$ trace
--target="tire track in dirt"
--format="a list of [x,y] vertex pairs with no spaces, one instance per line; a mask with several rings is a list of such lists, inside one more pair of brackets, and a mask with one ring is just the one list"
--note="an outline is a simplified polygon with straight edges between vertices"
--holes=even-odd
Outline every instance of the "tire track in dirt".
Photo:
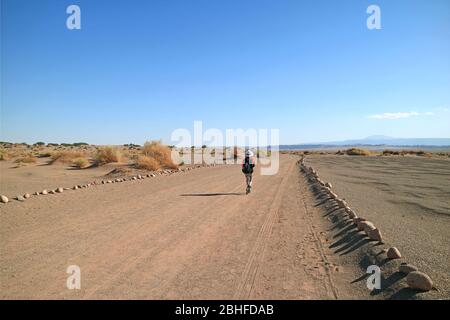
[[259,273],[260,266],[264,259],[264,255],[271,233],[273,225],[278,216],[278,212],[286,185],[290,175],[296,165],[293,161],[284,176],[279,186],[271,207],[261,228],[241,277],[238,283],[234,296],[235,300],[249,299],[254,289],[255,281]]
[[[305,194],[309,194],[309,190],[305,188],[304,192],[301,193],[300,197],[305,209],[306,215],[306,220],[308,223],[308,227],[311,235],[312,235],[316,249],[325,265],[323,269],[325,270],[326,278],[325,285],[326,285],[327,292],[331,292],[334,299],[339,299],[338,291],[337,287],[334,283],[329,269],[327,266],[331,264],[328,259],[326,255],[321,241],[314,227],[313,228],[314,223],[312,218],[312,214],[308,208],[306,199]],[[307,183],[303,178],[304,183],[306,187]]]

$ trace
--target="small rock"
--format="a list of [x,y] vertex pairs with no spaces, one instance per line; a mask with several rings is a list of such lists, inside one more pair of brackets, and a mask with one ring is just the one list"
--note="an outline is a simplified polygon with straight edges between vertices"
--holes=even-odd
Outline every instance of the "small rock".
[[403,273],[404,274],[408,274],[415,271],[418,271],[418,268],[413,265],[406,263],[402,263],[399,267],[399,272]]
[[325,185],[326,187],[331,189],[332,188],[332,184],[331,184],[327,182]]
[[113,182],[110,180],[107,181],[108,185],[109,184]]
[[366,222],[362,222],[364,230],[364,231],[368,236],[370,232],[371,231],[376,229],[376,227],[373,223],[369,221],[364,221]]
[[134,176],[133,175],[132,180],[137,180],[137,177]]
[[49,190],[49,194],[55,194],[56,193],[55,190],[51,190],[50,192]]
[[25,193],[23,197],[26,199],[30,198],[32,196],[28,193],[26,193],[26,195]]
[[78,188],[77,184],[76,186],[75,186],[71,189],[76,190],[78,189]]
[[21,201],[21,202],[26,200],[25,199],[24,197],[19,195],[19,196],[16,197],[16,200]]
[[353,219],[357,217],[355,213],[351,208],[347,207],[346,206],[345,210],[348,214],[349,218]]
[[375,229],[375,226],[370,222],[365,220],[363,221],[359,221],[357,224],[358,231],[365,231],[367,227],[367,230],[370,230]]
[[433,282],[431,278],[426,274],[422,272],[418,271],[414,271],[410,273],[409,273],[407,277],[407,283],[410,288],[416,289],[424,291],[430,291],[433,287]]
[[358,222],[366,221],[366,219],[361,217],[355,217],[354,219],[353,217],[353,222],[356,224],[360,223]]
[[44,189],[41,193],[43,195],[47,195],[48,193],[48,191]]
[[397,248],[393,247],[392,247],[388,249],[387,253],[387,257],[390,259],[400,259],[402,257],[400,252]]
[[381,242],[383,242],[382,234],[378,228],[371,230],[368,233],[368,235],[371,240],[375,240]]
[[8,203],[9,201],[8,197],[4,196],[5,195],[0,195],[0,201],[3,203]]
[[61,187],[60,187],[56,189],[56,192],[59,193],[63,193],[64,189]]
[[40,195],[39,194],[39,192],[37,191],[33,194],[36,196]]
[[121,182],[121,179],[118,178],[114,180],[117,182]]

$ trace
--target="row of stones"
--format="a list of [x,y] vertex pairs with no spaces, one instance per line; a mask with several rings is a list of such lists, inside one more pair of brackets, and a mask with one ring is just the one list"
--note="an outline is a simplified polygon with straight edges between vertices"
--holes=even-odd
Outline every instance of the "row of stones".
[[[179,172],[186,172],[195,169],[203,167],[211,167],[218,166],[215,164],[207,164],[203,165],[197,165],[193,167],[180,168],[176,170],[168,170],[170,169],[155,172],[144,175],[140,175],[133,176],[129,178],[118,178],[110,180],[94,181],[93,182],[81,185],[76,185],[71,188],[63,187],[59,187],[55,189],[51,190],[44,189],[44,190],[33,193],[34,196],[43,195],[62,193],[66,190],[76,190],[90,187],[96,185],[108,184],[117,183],[128,181],[142,180],[142,179],[155,177],[158,175],[168,175]],[[26,193],[23,195],[18,195],[12,198],[15,200],[22,202],[31,197],[32,194]],[[6,195],[0,195],[0,203],[8,203],[10,200]]]
[[[305,158],[303,157],[299,162],[301,170],[306,174],[310,182],[319,184],[321,187],[328,195],[341,209],[342,218],[350,219],[359,231],[363,232],[372,240],[384,243],[383,236],[379,228],[376,227],[374,223],[362,217],[359,217],[344,199],[340,199],[336,193],[332,189],[332,185],[329,183],[321,180],[317,172],[312,167],[308,167],[305,163]],[[402,263],[399,267],[399,272],[407,275],[406,281],[410,288],[426,291],[430,291],[433,287],[433,282],[427,274],[419,271],[417,267],[407,263]],[[389,259],[398,259],[402,258],[400,251],[395,247],[391,247],[384,250]]]

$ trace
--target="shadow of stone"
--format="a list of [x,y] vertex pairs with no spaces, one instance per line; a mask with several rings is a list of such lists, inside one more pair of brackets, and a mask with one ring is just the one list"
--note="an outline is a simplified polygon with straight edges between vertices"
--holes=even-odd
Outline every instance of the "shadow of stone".
[[417,294],[421,293],[421,291],[413,289],[407,287],[399,290],[389,297],[388,300],[410,300],[415,298]]
[[353,230],[354,231],[356,231],[356,226],[351,223],[346,223],[343,221],[338,224],[338,225],[341,224],[343,229],[335,235],[333,237],[334,239],[344,235],[345,234]]
[[[336,251],[336,253],[340,253],[340,255],[341,256],[346,255],[360,248],[369,243],[370,243],[370,240],[366,238],[365,239],[363,235],[363,239],[355,243],[347,249],[342,248]],[[343,252],[341,253],[339,252]]]
[[332,207],[333,209],[324,214],[323,217],[326,217],[339,210],[341,208],[338,206],[334,206]]
[[327,198],[326,198],[315,205],[315,207],[318,207],[326,203],[331,199],[333,198],[329,197]]
[[[330,249],[338,247],[342,245],[347,244],[356,239],[354,238],[357,237],[358,233],[357,229],[353,231],[348,233],[340,239],[332,243],[329,247]],[[360,240],[360,237],[359,239],[356,240]]]
[[367,274],[367,273],[358,278],[352,281],[351,284],[357,283],[367,279],[370,275],[371,274]]
[[387,290],[396,283],[406,277],[406,275],[401,273],[397,271],[389,276],[388,278],[384,278],[382,275],[381,282],[381,286],[382,288],[378,290],[373,290],[370,294],[373,296],[377,295]]

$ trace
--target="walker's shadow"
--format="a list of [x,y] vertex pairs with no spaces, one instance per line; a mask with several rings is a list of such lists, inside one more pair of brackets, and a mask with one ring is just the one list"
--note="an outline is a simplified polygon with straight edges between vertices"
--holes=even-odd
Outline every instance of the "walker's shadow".
[[245,195],[245,193],[204,193],[202,194],[182,194],[179,196],[190,197],[204,197],[221,196],[238,196]]

